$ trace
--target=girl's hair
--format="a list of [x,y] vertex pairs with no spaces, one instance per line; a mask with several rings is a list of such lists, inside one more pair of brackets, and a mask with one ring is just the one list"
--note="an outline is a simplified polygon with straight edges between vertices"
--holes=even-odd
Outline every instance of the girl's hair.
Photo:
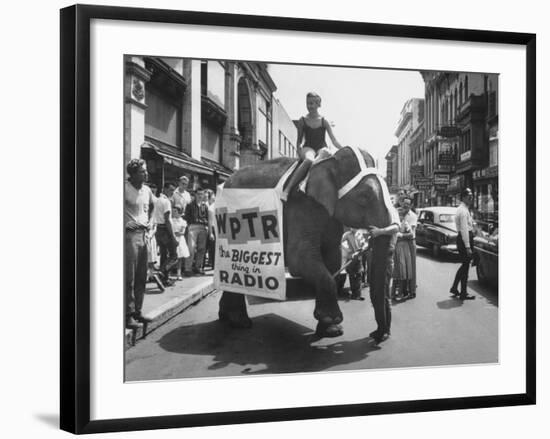
[[321,106],[321,100],[322,102],[321,96],[314,92],[310,92],[306,94],[306,99],[308,98],[312,98],[316,100],[318,105]]

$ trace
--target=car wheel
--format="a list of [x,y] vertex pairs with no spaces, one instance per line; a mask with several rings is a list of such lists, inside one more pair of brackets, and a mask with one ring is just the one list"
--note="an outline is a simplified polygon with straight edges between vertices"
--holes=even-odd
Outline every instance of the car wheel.
[[440,254],[441,250],[439,245],[435,244],[433,244],[432,247],[432,254],[434,258],[438,258]]

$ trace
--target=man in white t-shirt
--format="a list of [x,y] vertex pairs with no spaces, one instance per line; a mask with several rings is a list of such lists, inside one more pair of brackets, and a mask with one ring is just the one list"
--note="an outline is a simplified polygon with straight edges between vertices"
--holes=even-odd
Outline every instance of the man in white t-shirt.
[[[468,294],[467,287],[470,263],[472,259],[473,239],[473,220],[469,209],[473,201],[473,194],[470,188],[465,188],[461,194],[461,202],[457,210],[455,217],[456,228],[458,233],[457,238],[457,248],[461,262],[461,265],[457,271],[455,278],[450,291],[453,296],[458,297],[462,300],[468,300],[475,299],[475,296]],[[460,283],[460,292],[458,289]]]
[[418,218],[416,214],[412,209],[412,199],[405,197],[402,200],[401,206],[403,213],[403,221],[407,222],[411,228],[412,238],[406,240],[410,249],[412,266],[412,276],[408,283],[404,295],[414,299],[416,296],[416,241],[415,241]]
[[134,159],[127,164],[128,179],[125,183],[124,200],[125,246],[125,323],[127,328],[134,329],[140,326],[140,324],[149,321],[141,314],[147,277],[148,253],[147,236],[154,207],[153,195],[149,187],[143,184],[147,178],[147,173],[144,160]]

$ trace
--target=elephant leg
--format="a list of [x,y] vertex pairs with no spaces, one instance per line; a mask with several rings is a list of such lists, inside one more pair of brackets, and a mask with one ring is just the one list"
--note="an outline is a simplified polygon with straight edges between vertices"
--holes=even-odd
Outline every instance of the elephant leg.
[[336,242],[337,254],[340,255],[339,242],[341,233],[336,240],[331,233],[338,234],[330,231],[333,226],[326,211],[319,204],[304,197],[297,203],[299,198],[295,197],[293,205],[290,199],[287,211],[287,220],[289,225],[286,252],[285,257],[291,274],[300,276],[306,284],[314,288],[316,296],[316,302],[314,316],[319,322],[316,333],[321,337],[325,336],[334,337],[342,334],[342,330],[339,325],[342,321],[342,314],[337,303],[337,285],[326,263],[327,255],[331,261],[331,268],[338,265],[331,249],[336,246],[332,241]]
[[309,284],[314,286],[316,294],[314,317],[318,320],[317,333],[320,336],[336,337],[342,335],[343,331],[339,324],[343,321],[343,317],[337,301],[337,289],[336,280],[332,278],[331,274],[323,262],[319,260],[317,263],[312,263],[304,269],[308,272],[303,274],[303,279]]
[[252,322],[247,313],[246,301],[244,294],[235,293],[224,291],[219,303],[219,311],[218,315],[220,320],[228,323],[232,328],[249,328],[252,326]]

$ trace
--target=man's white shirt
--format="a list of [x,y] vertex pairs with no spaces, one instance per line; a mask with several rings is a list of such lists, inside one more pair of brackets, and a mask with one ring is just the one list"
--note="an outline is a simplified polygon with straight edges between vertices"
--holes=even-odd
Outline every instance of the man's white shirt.
[[461,236],[466,248],[470,248],[469,236],[469,232],[473,230],[473,220],[468,207],[467,207],[462,201],[457,209],[455,217],[455,222],[457,231]]
[[171,203],[165,194],[161,194],[155,203],[154,215],[153,217],[156,224],[165,224],[165,215],[168,211],[171,213]]
[[125,195],[124,216],[125,226],[129,227],[133,225],[137,225],[143,227],[147,227],[149,223],[149,208],[153,201],[153,194],[148,186],[144,185],[139,189],[135,188],[129,181],[125,181]]

